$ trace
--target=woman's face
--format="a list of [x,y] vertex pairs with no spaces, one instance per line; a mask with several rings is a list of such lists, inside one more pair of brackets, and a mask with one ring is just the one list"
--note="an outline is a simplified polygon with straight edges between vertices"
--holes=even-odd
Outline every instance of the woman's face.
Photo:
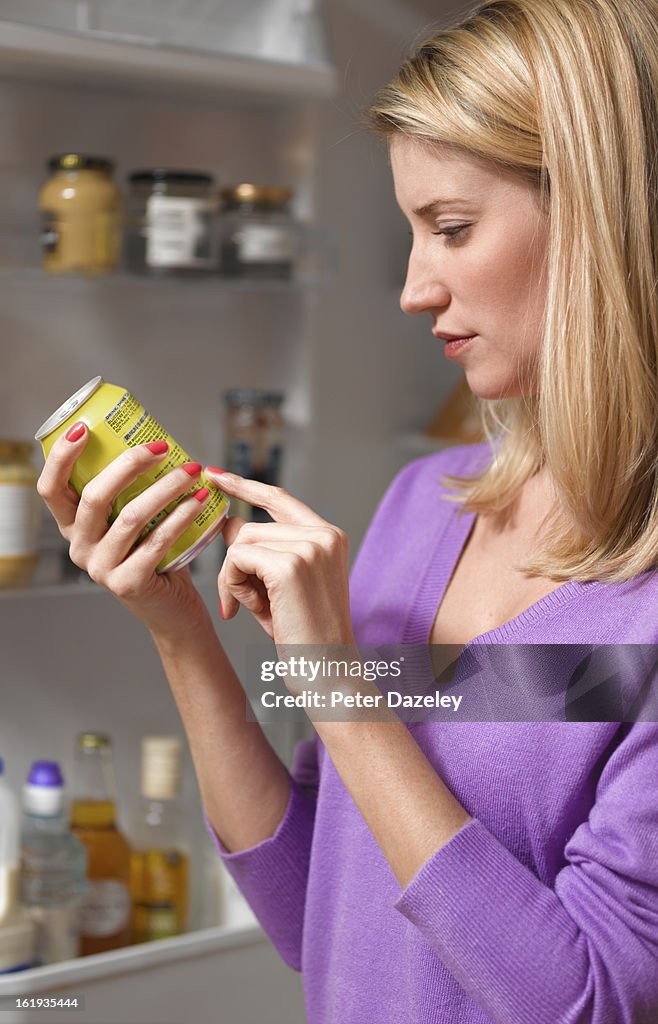
[[453,346],[445,352],[463,366],[471,392],[489,400],[537,393],[537,364],[546,299],[546,264],[548,221],[540,209],[537,190],[519,178],[446,147],[397,136],[391,142],[391,158],[397,202],[412,227],[413,244],[400,305],[405,313],[429,313],[434,335],[476,336],[461,349]]

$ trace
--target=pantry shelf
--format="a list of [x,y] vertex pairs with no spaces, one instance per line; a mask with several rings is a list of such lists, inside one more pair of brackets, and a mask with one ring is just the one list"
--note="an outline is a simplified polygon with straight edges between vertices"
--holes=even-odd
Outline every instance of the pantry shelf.
[[36,267],[19,267],[11,265],[0,266],[0,285],[21,286],[42,289],[96,290],[100,291],[119,290],[123,291],[149,289],[176,290],[179,294],[200,288],[206,293],[214,291],[220,296],[229,293],[272,292],[295,293],[320,287],[328,280],[327,276],[311,276],[300,278],[282,279],[232,278],[214,274],[187,277],[181,276],[154,276],[120,273],[100,275],[66,274],[50,274]]
[[4,76],[82,84],[87,88],[91,83],[114,88],[129,86],[134,90],[180,95],[182,90],[193,94],[197,100],[203,96],[234,100],[242,96],[251,102],[257,101],[269,106],[285,101],[319,99],[334,96],[337,90],[337,76],[335,68],[328,64],[304,65],[272,60],[204,53],[150,42],[130,43],[89,35],[70,33],[2,20],[0,24],[0,56]]
[[228,949],[235,949],[268,941],[257,922],[236,926],[220,926],[188,933],[184,935],[121,948],[113,951],[18,972],[0,978],[0,1010],[10,1009],[9,998],[20,996],[27,996],[40,992],[55,993],[68,986],[75,986],[98,979],[140,970],[156,965],[171,963]]

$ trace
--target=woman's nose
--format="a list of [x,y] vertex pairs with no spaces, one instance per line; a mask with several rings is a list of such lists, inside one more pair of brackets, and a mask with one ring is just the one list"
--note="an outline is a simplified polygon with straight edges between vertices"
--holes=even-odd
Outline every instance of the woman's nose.
[[420,313],[446,305],[449,300],[449,292],[445,285],[440,282],[432,272],[431,268],[415,259],[412,254],[409,260],[406,281],[400,299],[400,307],[404,313],[411,314]]

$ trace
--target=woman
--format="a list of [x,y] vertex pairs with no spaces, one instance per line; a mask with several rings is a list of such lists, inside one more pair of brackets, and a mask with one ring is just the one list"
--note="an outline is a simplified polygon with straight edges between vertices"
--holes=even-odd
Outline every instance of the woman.
[[[396,197],[414,235],[402,306],[407,313],[428,313],[436,338],[475,336],[445,349],[462,367],[481,408],[488,441],[415,460],[397,476],[376,512],[349,579],[345,535],[286,492],[208,469],[223,490],[268,510],[272,524],[226,525],[227,556],[217,584],[225,619],[245,605],[277,644],[338,645],[355,653],[364,644],[455,644],[471,654],[491,645],[557,645],[555,663],[534,682],[552,687],[568,645],[653,645],[658,639],[658,313],[654,299],[658,267],[658,6],[654,0],[491,0],[454,30],[441,32],[418,50],[374,103],[372,121],[389,139]],[[658,1019],[658,725],[651,722],[475,722],[315,721],[316,739],[299,744],[292,774],[280,763],[255,722],[245,722],[245,696],[187,571],[159,577],[153,571],[163,553],[199,510],[190,496],[133,552],[131,546],[154,514],[187,489],[196,465],[174,470],[132,502],[109,529],[105,518],[112,497],[160,457],[145,445],[123,454],[86,487],[79,502],[66,483],[89,434],[83,425],[55,443],[38,487],[71,546],[71,558],[143,620],[154,638],[189,738],[209,826],[222,856],[287,964],[303,972],[309,1020],[315,1024],[486,1024],[648,1024]]]

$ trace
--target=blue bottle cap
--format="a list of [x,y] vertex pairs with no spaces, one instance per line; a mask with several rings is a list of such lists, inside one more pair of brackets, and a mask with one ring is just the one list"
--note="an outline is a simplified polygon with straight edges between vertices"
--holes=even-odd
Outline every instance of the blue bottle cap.
[[57,762],[47,761],[33,761],[27,780],[28,785],[47,787],[63,787],[64,781],[60,767]]

